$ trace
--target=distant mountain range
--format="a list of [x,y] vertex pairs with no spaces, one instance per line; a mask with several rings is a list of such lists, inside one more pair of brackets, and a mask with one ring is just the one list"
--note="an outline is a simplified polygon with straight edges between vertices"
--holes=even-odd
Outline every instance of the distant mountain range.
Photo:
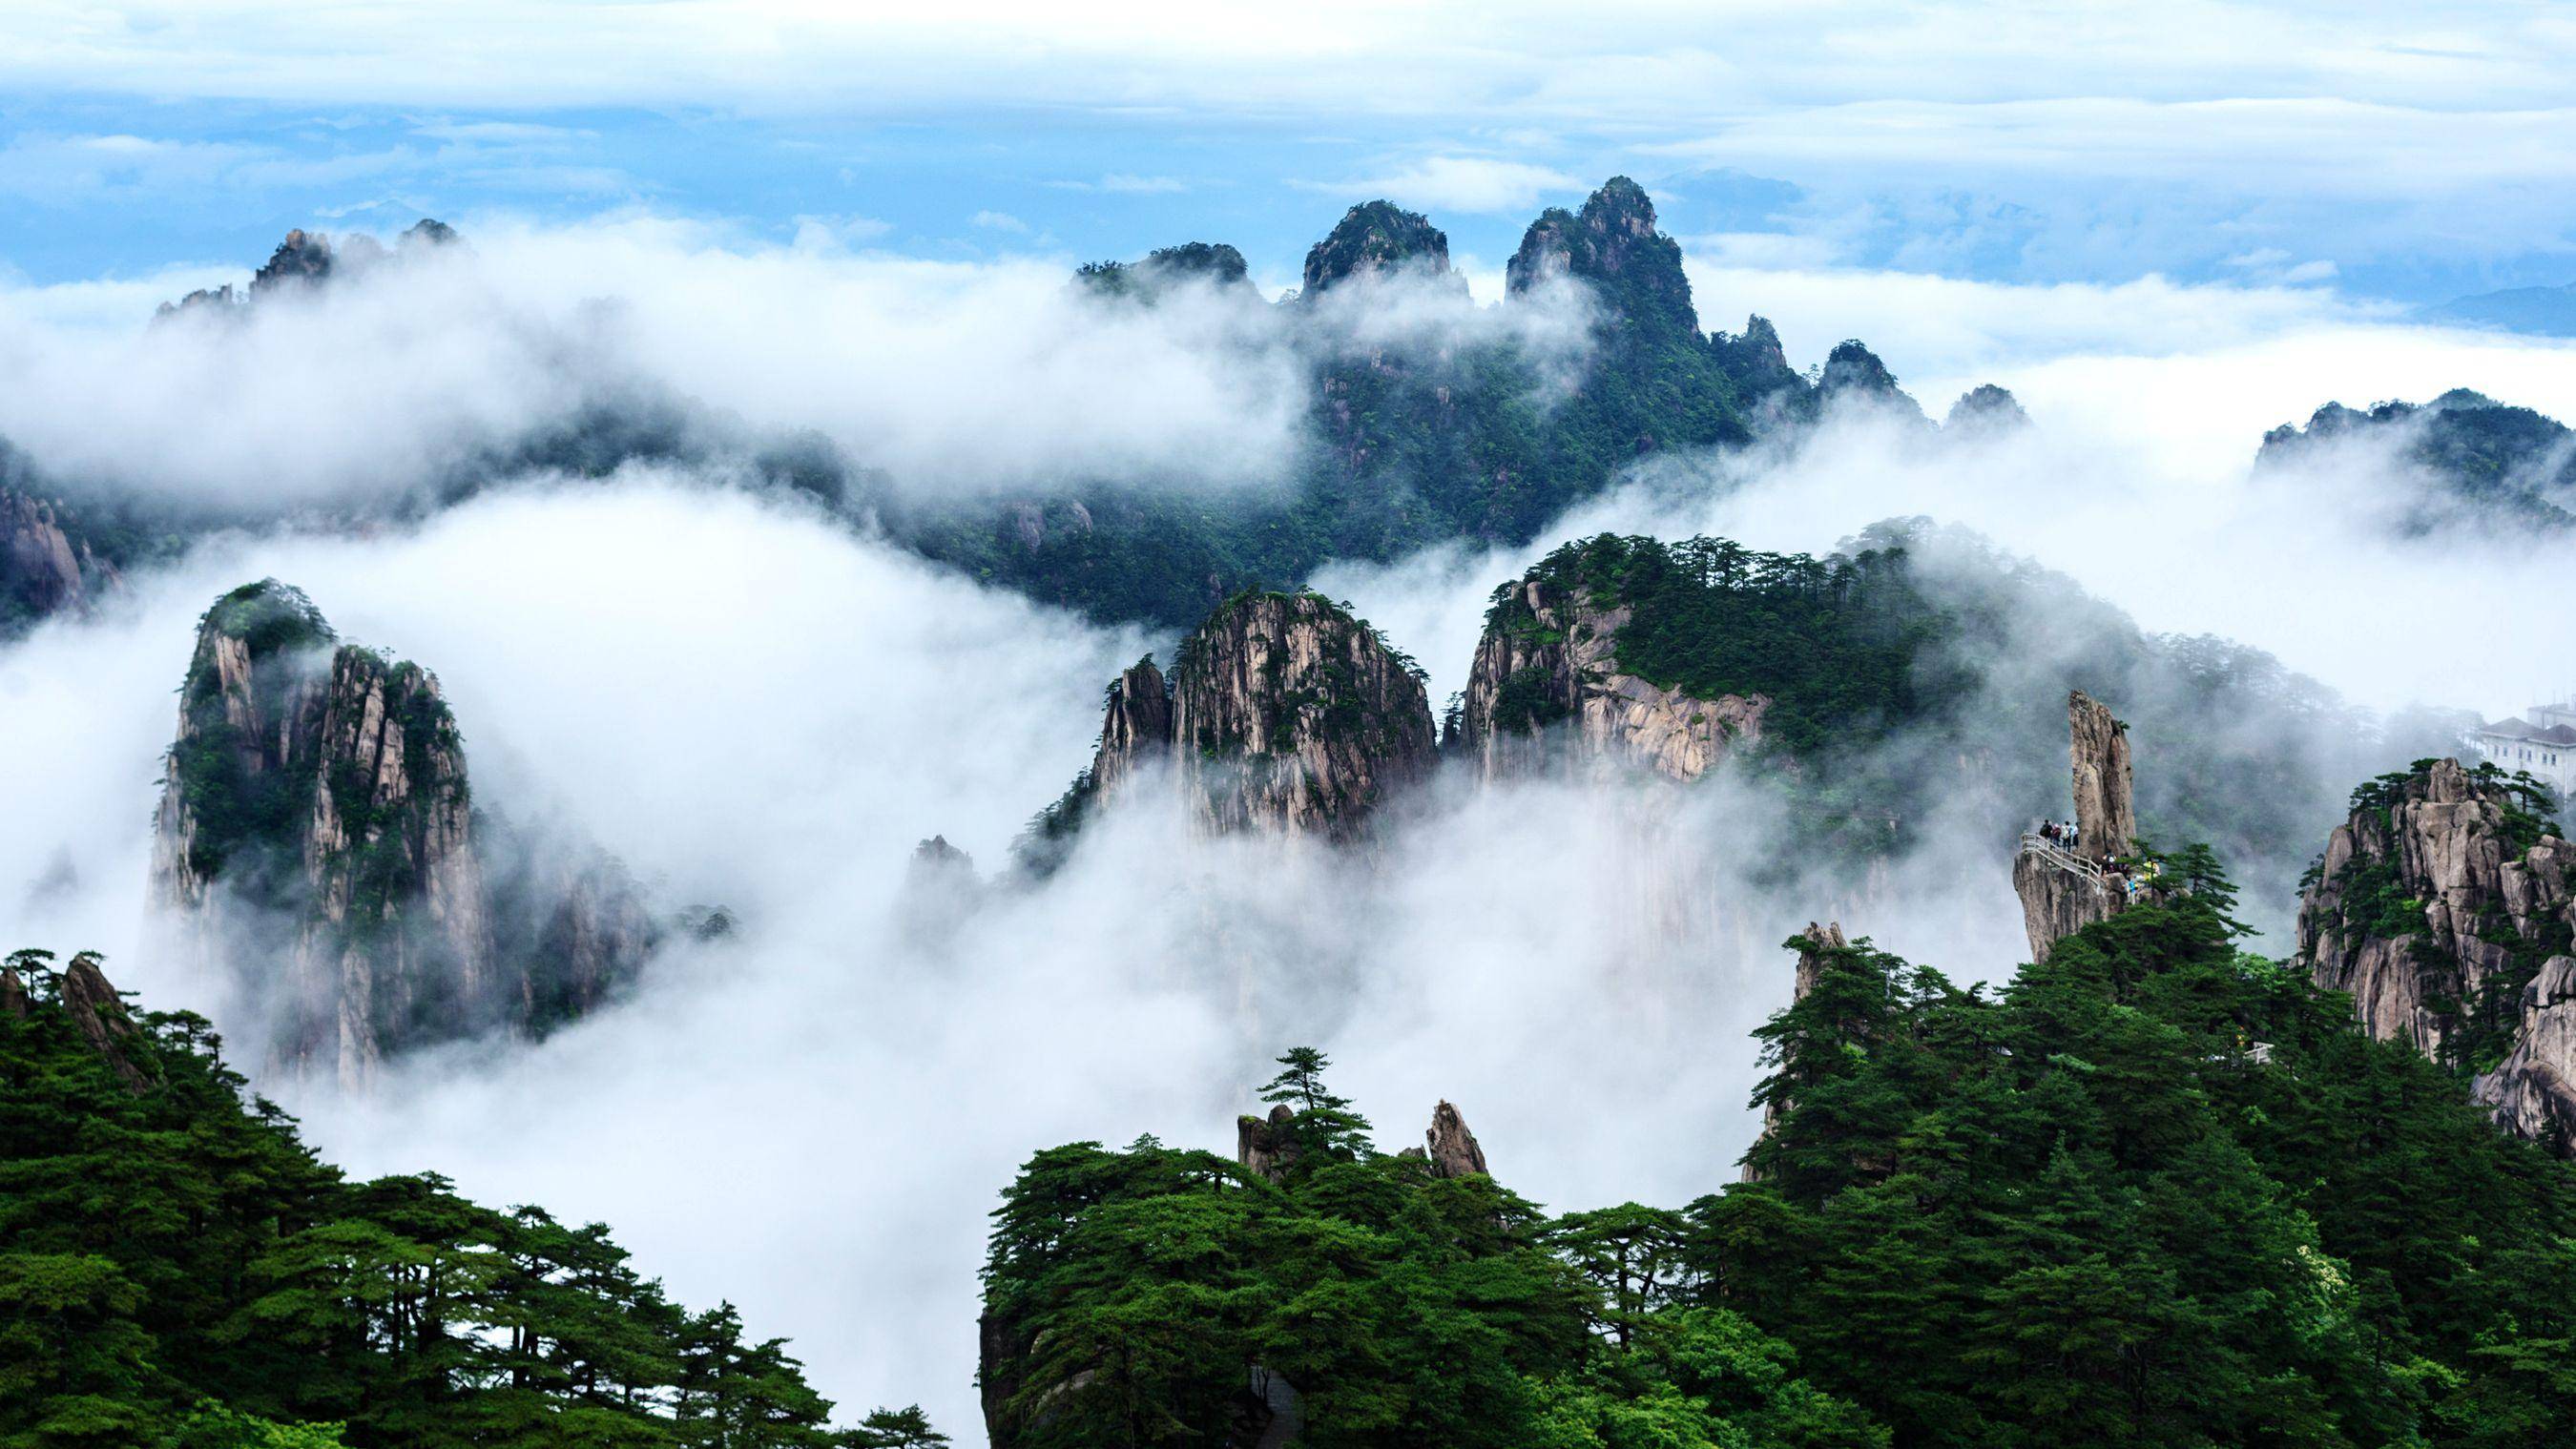
[[2490,328],[2524,334],[2551,336],[2576,336],[2576,283],[2552,287],[2522,287],[2462,297],[2422,309],[2419,315],[2431,321]]

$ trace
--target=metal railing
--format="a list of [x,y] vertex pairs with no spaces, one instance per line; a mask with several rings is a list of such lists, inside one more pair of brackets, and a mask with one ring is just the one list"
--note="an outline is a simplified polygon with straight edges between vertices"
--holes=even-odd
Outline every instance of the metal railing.
[[2035,854],[2061,869],[2098,884],[2104,880],[2104,874],[2098,863],[2077,855],[2043,835],[2025,832],[2020,838],[2021,848],[2026,853]]

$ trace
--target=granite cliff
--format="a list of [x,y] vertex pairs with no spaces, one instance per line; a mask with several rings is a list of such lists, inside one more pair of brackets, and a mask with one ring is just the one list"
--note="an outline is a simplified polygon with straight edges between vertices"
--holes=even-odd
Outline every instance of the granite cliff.
[[[327,1069],[351,1085],[369,1080],[386,1056],[405,1047],[506,1026],[535,1031],[589,1008],[641,963],[657,932],[620,867],[595,852],[540,853],[474,806],[459,730],[432,674],[341,640],[302,593],[270,579],[229,592],[204,615],[182,692],[177,734],[166,758],[153,864],[155,894],[200,960],[233,968],[267,1019],[268,1057],[290,1068]],[[495,856],[505,867],[498,887],[490,879]]]
[[1457,721],[1455,741],[1487,781],[1574,766],[1630,765],[1680,782],[1698,779],[1731,751],[1759,744],[1768,698],[1758,694],[1701,699],[1674,687],[1661,687],[1618,668],[1617,637],[1633,616],[1630,607],[1598,605],[1589,590],[1531,577],[1506,585],[1487,617]]
[[2075,833],[2071,840],[2043,834],[2025,836],[2014,864],[2014,886],[2023,908],[2032,961],[2043,960],[2056,941],[2116,914],[2135,897],[2130,884],[2140,868],[2132,857],[2137,833],[2131,761],[2126,728],[2105,706],[2078,691],[2070,693],[2068,704]]
[[1370,815],[1391,797],[1430,772],[1438,752],[1421,675],[1370,628],[1321,595],[1246,592],[1227,601],[1184,641],[1168,679],[1149,657],[1127,671],[1106,692],[1103,729],[1093,765],[1051,813],[1069,834],[1084,813],[1123,792],[1148,771],[1169,771],[1196,823],[1210,830],[1284,830],[1349,841],[1362,833]]
[[2438,758],[2372,782],[2356,793],[2348,822],[2335,828],[2300,902],[2298,956],[2320,986],[2351,994],[2357,1016],[2375,1038],[2408,1041],[2425,1055],[2473,1078],[2473,1091],[2508,1129],[2566,1152],[2576,1145],[2576,918],[2576,847],[2555,833],[2536,807],[2543,801],[2527,785],[2493,770]]

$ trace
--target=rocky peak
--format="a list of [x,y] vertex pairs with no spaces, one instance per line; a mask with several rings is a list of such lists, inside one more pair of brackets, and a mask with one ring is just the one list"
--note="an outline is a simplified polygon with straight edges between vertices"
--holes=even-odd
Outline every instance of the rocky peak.
[[2569,1149],[2576,1102],[2566,1085],[2576,1079],[2576,1012],[2568,1005],[2569,973],[2558,966],[2576,931],[2576,848],[2550,830],[2528,785],[2488,768],[2468,770],[2455,760],[2440,758],[2357,790],[2349,820],[2335,829],[2302,897],[2298,917],[2299,956],[2320,986],[2351,994],[2357,1016],[2375,1037],[2410,1042],[2429,1057],[2476,1076],[2475,1091],[2509,1127]]
[[1301,297],[1311,302],[1333,287],[1354,281],[1373,281],[1401,272],[1418,272],[1464,288],[1464,281],[1451,268],[1446,234],[1419,213],[1407,211],[1383,199],[1352,207],[1326,237],[1311,248],[1305,259]]
[[30,1000],[25,982],[15,968],[0,966],[0,1014],[22,1020],[29,1016]]
[[2024,838],[2014,866],[2014,886],[2023,907],[2032,960],[2040,962],[2059,939],[2112,916],[2145,891],[2146,870],[2131,858],[2136,832],[2130,752],[2125,727],[2103,704],[2076,690],[2068,700],[2074,837],[2058,836],[2053,825]]
[[1819,392],[1828,399],[1851,395],[1887,399],[1903,397],[1896,379],[1879,357],[1858,339],[1849,339],[1837,345],[1828,356],[1819,383]]
[[1459,717],[1460,741],[1487,781],[1570,766],[1626,765],[1684,782],[1701,777],[1731,750],[1758,743],[1768,699],[1759,694],[1705,700],[1620,671],[1615,658],[1618,633],[1632,617],[1628,607],[1601,608],[1579,587],[1547,583],[1533,576],[1511,583],[1488,615]]
[[1076,830],[1085,811],[1122,792],[1139,774],[1158,767],[1172,770],[1195,821],[1210,830],[1281,829],[1347,840],[1361,834],[1369,814],[1385,799],[1430,772],[1438,747],[1421,676],[1412,662],[1388,647],[1374,629],[1318,595],[1255,592],[1229,598],[1184,642],[1168,680],[1147,656],[1106,690],[1100,743],[1092,767],[1043,819],[1050,837]]
[[1174,737],[1174,711],[1169,684],[1149,654],[1121,674],[1107,691],[1104,703],[1104,719],[1092,773],[1093,786],[1104,798],[1123,788],[1141,768],[1168,763]]
[[1172,678],[1172,748],[1186,791],[1205,821],[1217,828],[1282,828],[1349,839],[1383,800],[1430,772],[1438,750],[1421,674],[1371,628],[1319,594],[1254,593],[1229,599],[1181,647]]
[[1749,315],[1742,333],[1716,333],[1708,343],[1720,366],[1746,398],[1756,398],[1782,391],[1804,394],[1808,382],[1790,363],[1775,325],[1760,315]]
[[2068,703],[2075,820],[2083,843],[2119,854],[2129,850],[2137,835],[2132,762],[2125,724],[2114,717],[2109,708],[2079,691],[2072,691]]
[[328,279],[333,269],[333,254],[328,236],[297,228],[289,231],[266,263],[254,273],[249,286],[250,295],[257,297],[292,284],[317,284]]
[[2011,392],[1996,384],[1981,384],[1964,393],[1954,402],[1943,423],[1944,431],[1974,434],[2001,434],[2029,427],[2029,417]]
[[92,954],[85,952],[75,955],[61,975],[57,996],[78,1030],[126,1087],[139,1095],[153,1086],[153,1076],[135,1061],[131,1048],[139,1043],[140,1035],[116,989],[108,982]]
[[1849,944],[1838,922],[1819,924],[1811,921],[1800,934],[1794,983],[1793,1001],[1802,1001],[1812,992],[1827,959],[1834,953],[1847,949]]
[[271,1060],[289,1068],[326,1067],[348,1084],[364,1083],[390,1051],[505,1024],[533,1030],[594,1002],[642,957],[652,931],[620,870],[575,851],[547,851],[543,872],[511,872],[521,895],[538,875],[550,881],[505,952],[495,944],[494,906],[458,727],[431,673],[341,640],[301,591],[268,579],[224,594],[201,619],[156,822],[155,889],[203,956],[256,975],[248,986],[268,1008]]
[[439,247],[455,243],[460,239],[453,228],[438,220],[423,217],[399,235],[398,248]]
[[1591,195],[1577,214],[1551,207],[1532,223],[1506,269],[1507,294],[1517,296],[1553,278],[1571,276],[1585,280],[1618,318],[1645,329],[1696,335],[1697,325],[1678,245],[1657,230],[1654,208],[1644,188],[1625,176],[1616,176]]
[[1490,1175],[1488,1164],[1479,1144],[1456,1107],[1444,1099],[1437,1103],[1426,1136],[1425,1155],[1433,1175],[1442,1178],[1457,1178],[1473,1175]]

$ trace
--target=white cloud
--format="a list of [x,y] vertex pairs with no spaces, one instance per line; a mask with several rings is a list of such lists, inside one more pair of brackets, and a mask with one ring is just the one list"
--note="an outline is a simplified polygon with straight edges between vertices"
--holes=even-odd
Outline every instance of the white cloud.
[[1190,184],[1183,179],[1164,175],[1141,175],[1130,173],[1107,173],[1095,180],[1059,180],[1046,183],[1053,189],[1131,195],[1162,194],[1176,194],[1190,191]]
[[994,210],[978,210],[970,219],[970,224],[979,228],[1024,235],[1031,230],[1027,223],[1012,215]]
[[1528,211],[1544,197],[1582,194],[1588,187],[1579,179],[1549,167],[1489,157],[1441,155],[1407,163],[1373,175],[1338,182],[1294,182],[1303,189],[1391,199],[1417,209],[1477,213]]

